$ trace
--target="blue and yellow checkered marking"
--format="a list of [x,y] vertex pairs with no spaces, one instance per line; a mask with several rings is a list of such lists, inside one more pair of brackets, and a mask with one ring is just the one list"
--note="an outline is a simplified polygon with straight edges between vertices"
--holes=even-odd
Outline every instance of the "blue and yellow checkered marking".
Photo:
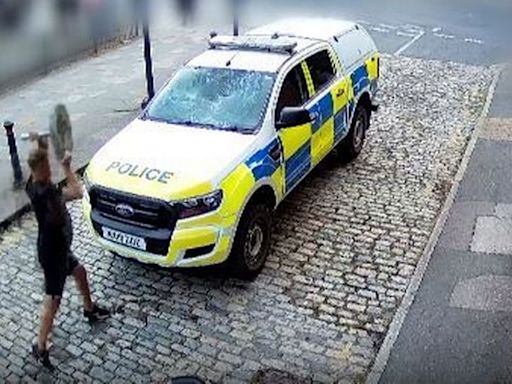
[[333,115],[333,110],[334,106],[332,97],[330,93],[328,93],[320,99],[318,103],[314,104],[308,111],[316,116],[316,118],[312,125],[313,134],[319,130]]
[[263,178],[267,177],[271,177],[282,164],[281,157],[277,160],[271,157],[270,153],[276,146],[280,149],[280,143],[278,138],[275,138],[264,148],[258,151],[247,160],[246,164],[253,173],[255,180],[258,181]]
[[[349,76],[332,85],[330,90],[313,105],[308,108],[309,112],[315,115],[316,119],[313,123],[280,131],[279,135],[283,145],[284,156],[285,186],[286,192],[290,191],[328,152],[348,134],[350,127],[350,120],[355,108],[355,101],[369,85],[372,96],[377,89],[379,55],[375,54]],[[308,88],[311,94],[315,92],[312,81],[308,81]],[[307,81],[311,79],[307,66],[303,65]],[[339,90],[344,91],[338,95]]]
[[355,96],[359,95],[369,84],[369,78],[368,74],[367,65],[363,64],[352,73],[351,78],[353,86],[353,91]]

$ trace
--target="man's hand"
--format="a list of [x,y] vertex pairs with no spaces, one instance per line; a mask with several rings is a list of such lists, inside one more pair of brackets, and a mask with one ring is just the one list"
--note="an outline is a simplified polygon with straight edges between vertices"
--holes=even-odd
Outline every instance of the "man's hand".
[[30,132],[28,135],[29,139],[31,142],[35,142],[39,140],[40,136],[38,132]]
[[72,156],[71,152],[67,151],[65,151],[64,156],[61,162],[62,166],[66,169],[70,169],[71,168]]
[[46,135],[41,135],[40,133],[36,132],[30,132],[28,135],[29,140],[33,143],[35,148],[44,149],[44,150],[48,150],[49,146],[48,140],[48,136]]

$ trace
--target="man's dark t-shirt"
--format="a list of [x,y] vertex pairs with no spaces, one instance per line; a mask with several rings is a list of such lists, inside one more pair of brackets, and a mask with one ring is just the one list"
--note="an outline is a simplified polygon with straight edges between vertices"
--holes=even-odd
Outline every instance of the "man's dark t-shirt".
[[72,225],[70,216],[65,204],[61,190],[51,183],[34,182],[31,178],[27,184],[26,191],[31,201],[38,223],[38,254],[39,260],[44,269],[49,268],[68,269],[68,261],[72,239]]

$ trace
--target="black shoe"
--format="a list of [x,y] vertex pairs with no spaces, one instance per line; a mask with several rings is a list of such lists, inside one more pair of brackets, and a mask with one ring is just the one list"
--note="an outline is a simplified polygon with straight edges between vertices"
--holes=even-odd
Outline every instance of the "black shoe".
[[37,344],[33,344],[32,347],[32,354],[36,360],[40,363],[46,368],[51,371],[54,371],[55,368],[53,364],[51,363],[48,350],[42,350],[44,351],[39,350],[39,348]]
[[106,309],[100,307],[94,303],[94,307],[92,311],[85,311],[84,309],[84,317],[87,318],[90,323],[93,323],[97,321],[103,320],[109,317],[110,317],[110,311]]

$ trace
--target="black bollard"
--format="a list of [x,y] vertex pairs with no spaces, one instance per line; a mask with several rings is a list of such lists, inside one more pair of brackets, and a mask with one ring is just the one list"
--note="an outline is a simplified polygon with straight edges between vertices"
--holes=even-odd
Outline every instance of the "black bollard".
[[14,123],[9,121],[4,122],[4,127],[6,131],[7,138],[9,149],[10,157],[14,175],[14,184],[15,188],[19,188],[23,183],[23,175],[18,154],[14,132]]
[[239,17],[240,7],[239,0],[232,0],[233,2],[233,14],[234,18],[233,23],[233,35],[235,36],[239,36]]
[[154,84],[153,69],[151,50],[150,30],[149,23],[149,6],[147,2],[144,2],[142,10],[142,29],[144,44],[144,50],[145,70],[147,90],[147,98],[148,102],[152,100],[155,94]]

